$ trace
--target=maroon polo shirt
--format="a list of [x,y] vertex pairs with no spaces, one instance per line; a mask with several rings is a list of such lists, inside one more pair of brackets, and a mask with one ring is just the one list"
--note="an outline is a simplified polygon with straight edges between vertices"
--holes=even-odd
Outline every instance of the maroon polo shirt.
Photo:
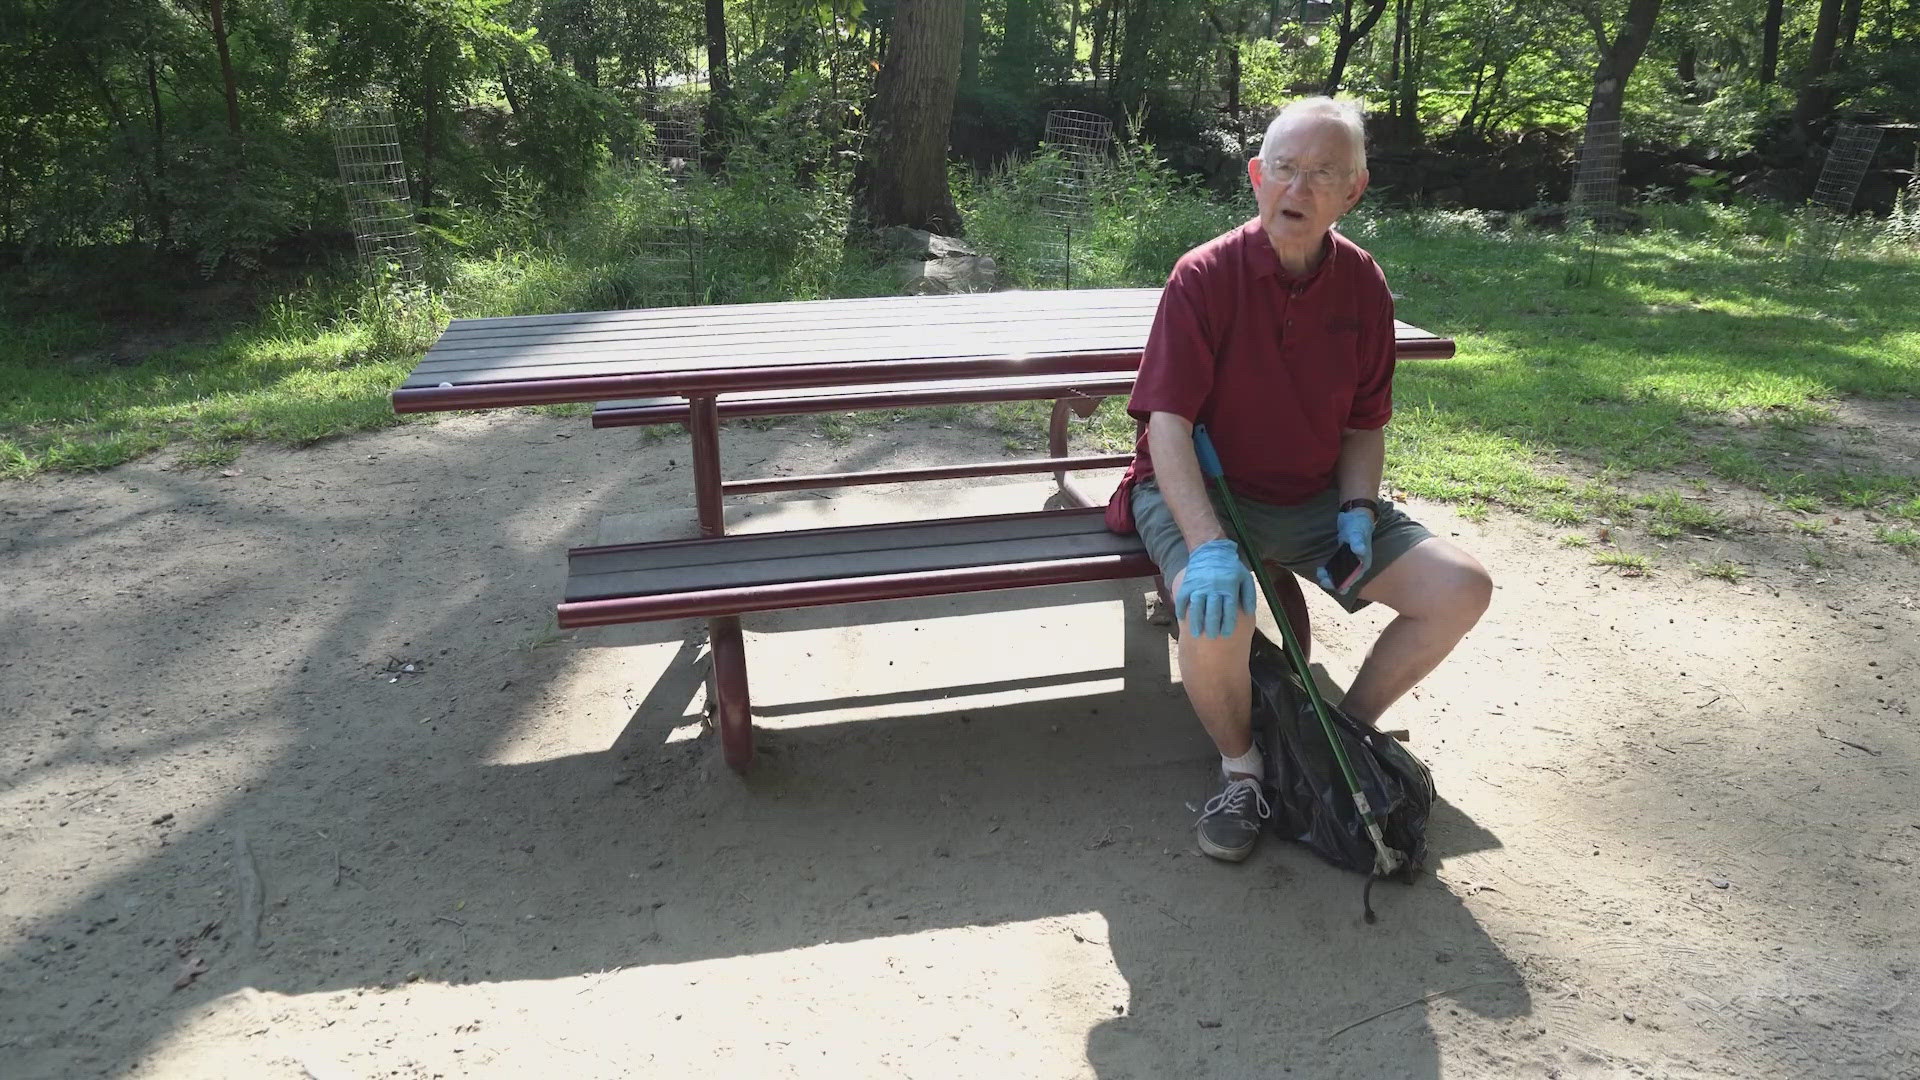
[[[1129,404],[1129,413],[1143,421],[1154,411],[1173,413],[1207,427],[1234,492],[1264,502],[1285,506],[1305,501],[1331,485],[1344,429],[1378,429],[1390,419],[1395,347],[1392,298],[1383,274],[1369,254],[1336,232],[1330,232],[1319,267],[1304,279],[1292,277],[1282,266],[1256,219],[1191,251],[1179,260],[1166,283]],[[1134,480],[1149,478],[1154,471],[1144,430],[1131,469]]]

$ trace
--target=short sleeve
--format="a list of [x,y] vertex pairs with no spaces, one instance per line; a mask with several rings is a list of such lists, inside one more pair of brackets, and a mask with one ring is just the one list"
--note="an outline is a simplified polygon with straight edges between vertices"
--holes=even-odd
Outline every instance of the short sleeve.
[[1177,264],[1164,289],[1147,340],[1128,407],[1129,414],[1144,422],[1152,412],[1169,412],[1195,421],[1213,387],[1216,356],[1207,329],[1205,296],[1198,262],[1190,257]]
[[1387,424],[1392,414],[1392,384],[1396,361],[1395,325],[1392,295],[1380,270],[1370,260],[1361,284],[1372,296],[1363,302],[1357,346],[1355,395],[1345,427],[1357,430],[1377,429]]

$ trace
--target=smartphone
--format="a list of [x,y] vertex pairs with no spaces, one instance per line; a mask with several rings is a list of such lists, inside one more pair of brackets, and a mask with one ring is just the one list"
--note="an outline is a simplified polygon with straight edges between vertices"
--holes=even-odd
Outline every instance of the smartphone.
[[1361,565],[1359,558],[1347,545],[1341,544],[1334,555],[1324,566],[1328,577],[1333,583],[1335,592],[1344,594],[1360,575]]

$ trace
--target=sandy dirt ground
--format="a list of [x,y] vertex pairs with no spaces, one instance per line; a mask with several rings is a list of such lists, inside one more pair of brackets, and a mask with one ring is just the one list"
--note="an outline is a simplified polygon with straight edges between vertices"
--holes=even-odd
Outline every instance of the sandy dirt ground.
[[[1217,763],[1169,671],[1169,634],[1147,620],[1140,582],[769,614],[747,620],[763,753],[750,777],[729,773],[703,725],[704,627],[688,622],[560,634],[551,622],[567,548],[620,529],[690,532],[685,443],[509,413],[403,427],[296,451],[253,449],[221,472],[171,470],[166,460],[0,488],[0,1075],[182,1077],[733,1076],[778,1077],[1920,1077],[1918,760],[1920,561],[1868,540],[1873,520],[1849,510],[1811,541],[1771,510],[1731,536],[1658,542],[1621,523],[1612,537],[1657,559],[1653,575],[1623,578],[1541,525],[1497,513],[1479,525],[1419,503],[1414,514],[1482,556],[1500,583],[1491,613],[1449,663],[1392,714],[1438,779],[1431,874],[1376,890],[1379,925],[1360,920],[1360,881],[1277,841],[1234,868],[1198,856],[1190,830]],[[909,421],[835,442],[802,423],[733,433],[732,475],[1000,457],[1006,435],[951,423]],[[1909,402],[1851,416],[1853,452],[1911,472],[1920,453],[1920,412]],[[1384,616],[1342,617],[1316,597],[1316,659],[1343,681]],[[973,484],[921,493],[898,508],[1032,508],[1033,484]],[[740,500],[741,520],[792,523],[889,496]],[[1754,570],[1734,583],[1690,571],[1722,559]],[[1738,491],[1702,495],[1736,514],[1759,508]]]

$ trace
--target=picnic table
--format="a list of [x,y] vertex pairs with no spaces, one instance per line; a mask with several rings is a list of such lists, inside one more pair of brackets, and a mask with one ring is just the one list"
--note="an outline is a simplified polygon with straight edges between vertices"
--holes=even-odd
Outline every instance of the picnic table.
[[[744,770],[753,758],[751,712],[739,616],[752,611],[1155,575],[1139,538],[1108,533],[1099,508],[1069,482],[1067,472],[1124,465],[1131,455],[1069,455],[1068,415],[1089,415],[1105,397],[1128,393],[1159,301],[1160,289],[1103,289],[804,301],[454,320],[391,397],[397,412],[449,411],[568,402],[594,403],[593,425],[681,424],[689,435],[698,539],[572,549],[559,625],[578,627],[693,616],[710,619],[711,701],[727,762]],[[914,469],[725,480],[720,473],[723,418],[1012,400],[1053,400],[1048,458],[969,463]],[[727,537],[721,505],[725,495],[919,480],[1053,472],[1066,508],[1037,512]],[[1400,359],[1451,357],[1454,343],[1403,322],[1395,325]],[[1304,623],[1302,601],[1287,614]]]

